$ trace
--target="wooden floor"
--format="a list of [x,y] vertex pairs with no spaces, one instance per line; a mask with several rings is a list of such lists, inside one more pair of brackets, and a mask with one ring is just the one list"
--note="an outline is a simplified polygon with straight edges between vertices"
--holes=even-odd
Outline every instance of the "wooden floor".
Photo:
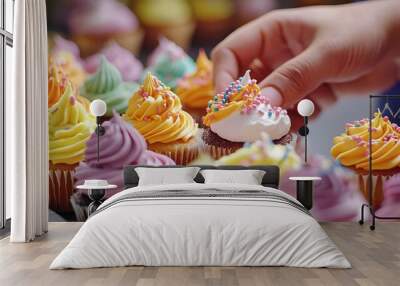
[[322,224],[324,228],[350,261],[354,268],[348,270],[326,269],[311,269],[276,267],[137,267],[79,270],[48,270],[48,266],[81,226],[81,223],[50,223],[49,232],[46,236],[28,244],[10,244],[7,238],[0,241],[0,286],[7,286],[28,285],[26,286],[45,285],[59,286],[66,285],[70,286],[105,285],[129,285],[144,286],[163,285],[170,286],[191,285],[195,286],[218,285],[234,286],[289,285],[360,285],[364,286],[375,285],[389,286],[394,285],[400,285],[400,222],[384,223],[380,221],[375,232],[371,232],[367,225],[361,226],[355,223],[328,223]]

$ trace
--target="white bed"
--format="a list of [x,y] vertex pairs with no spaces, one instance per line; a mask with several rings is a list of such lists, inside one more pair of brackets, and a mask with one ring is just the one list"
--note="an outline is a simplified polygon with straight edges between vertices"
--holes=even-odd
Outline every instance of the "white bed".
[[[112,197],[102,204],[95,215],[89,218],[69,244],[51,264],[50,269],[108,267],[135,265],[156,266],[277,266],[351,268],[350,263],[327,235],[315,219],[298,206],[299,202],[281,191],[269,187],[250,185],[226,184],[193,184],[186,184],[155,186],[140,186],[128,189]],[[148,192],[154,194],[173,191],[182,192],[173,196],[148,197],[139,195]],[[242,195],[213,196],[217,192],[230,194],[236,192]],[[198,196],[190,196],[193,191],[204,195]],[[251,195],[256,192],[260,197]]]

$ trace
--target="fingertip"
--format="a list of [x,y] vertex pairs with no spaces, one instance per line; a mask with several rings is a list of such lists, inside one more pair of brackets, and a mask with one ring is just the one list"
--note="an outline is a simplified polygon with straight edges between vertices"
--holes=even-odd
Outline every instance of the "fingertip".
[[268,99],[271,105],[274,106],[281,106],[283,102],[283,98],[281,94],[278,90],[273,87],[266,87],[261,90],[261,95],[262,95],[267,99]]
[[215,89],[216,93],[220,93],[222,92],[229,86],[230,82],[234,81],[235,79],[228,73],[224,71],[220,71],[219,73],[215,75],[214,80]]

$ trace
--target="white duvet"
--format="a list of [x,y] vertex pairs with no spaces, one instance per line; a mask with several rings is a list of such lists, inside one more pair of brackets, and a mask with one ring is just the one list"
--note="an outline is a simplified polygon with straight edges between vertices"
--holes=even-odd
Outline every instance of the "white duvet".
[[88,219],[73,239],[51,264],[50,269],[108,267],[135,265],[158,266],[278,266],[351,268],[350,264],[316,221],[309,215],[290,205],[256,198],[163,198],[123,201],[112,205],[116,200],[133,192],[180,190],[202,190],[212,188],[219,190],[263,190],[284,196],[296,201],[281,191],[275,189],[252,185],[208,184],[182,184],[178,185],[150,186],[131,188],[115,195],[102,204],[98,210],[104,209]]

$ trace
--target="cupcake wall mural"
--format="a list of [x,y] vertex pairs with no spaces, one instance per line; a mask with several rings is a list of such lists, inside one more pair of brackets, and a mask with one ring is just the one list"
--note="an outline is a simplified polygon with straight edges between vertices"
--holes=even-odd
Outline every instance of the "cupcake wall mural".
[[[49,184],[50,209],[68,220],[86,220],[87,206],[91,201],[86,190],[76,189],[86,180],[95,179],[106,180],[118,188],[106,191],[105,200],[123,190],[123,168],[128,165],[168,166],[173,165],[276,165],[280,167],[280,188],[295,197],[296,184],[289,180],[289,176],[319,176],[322,180],[315,182],[313,216],[322,221],[354,221],[359,219],[361,204],[368,201],[367,186],[369,145],[368,128],[367,114],[347,119],[336,118],[332,125],[341,125],[348,121],[343,131],[327,136],[314,128],[314,118],[310,119],[310,152],[308,165],[303,164],[303,144],[297,135],[298,117],[295,104],[287,110],[279,106],[275,106],[264,97],[259,83],[264,77],[262,59],[257,59],[247,66],[237,66],[239,76],[221,91],[215,89],[216,67],[212,60],[212,49],[233,29],[268,11],[281,6],[280,1],[268,0],[230,1],[164,0],[74,0],[48,5],[48,14],[52,20],[48,22],[49,55],[48,78]],[[372,126],[373,202],[379,216],[398,216],[400,207],[400,152],[399,101],[387,96],[376,106]],[[90,113],[90,104],[98,98],[106,103],[106,112],[99,121],[105,130],[99,141],[99,160],[97,154],[96,118]],[[320,143],[328,146],[323,154],[314,154],[314,147]],[[322,128],[330,131],[331,123],[324,123]]]

